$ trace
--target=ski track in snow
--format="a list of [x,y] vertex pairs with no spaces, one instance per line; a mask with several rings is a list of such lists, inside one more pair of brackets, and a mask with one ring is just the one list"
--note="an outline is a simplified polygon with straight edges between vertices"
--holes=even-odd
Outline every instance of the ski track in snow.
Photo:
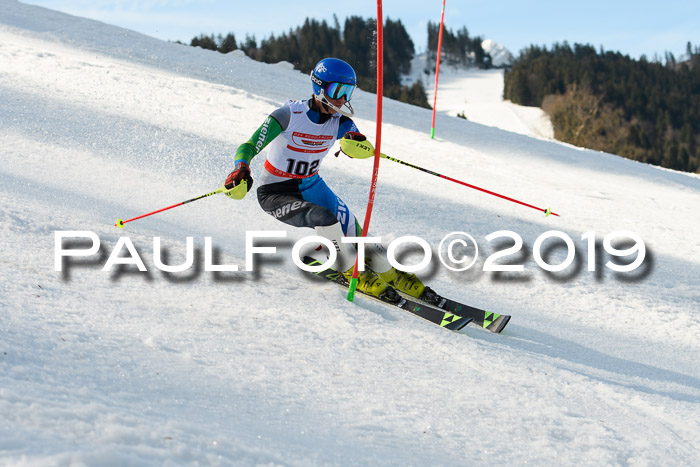
[[[290,229],[263,213],[252,194],[239,203],[217,196],[117,228],[111,224],[215,189],[231,168],[232,155],[270,111],[290,97],[305,98],[309,93],[308,77],[285,64],[265,65],[237,53],[225,55],[164,42],[108,25],[6,0],[0,13],[0,144],[3,162],[0,177],[0,465],[142,465],[165,464],[240,465],[497,465],[526,464],[694,465],[700,457],[698,405],[700,401],[700,239],[700,178],[550,141],[532,111],[492,100],[499,74],[472,72],[453,81],[485,82],[484,102],[475,102],[476,90],[464,91],[471,122],[451,117],[447,107],[438,114],[436,141],[428,139],[431,112],[385,99],[382,151],[392,156],[562,214],[555,218],[383,160],[371,229],[386,242],[404,235],[421,235],[435,248],[447,233],[463,230],[476,238],[482,251],[474,268],[458,274],[437,266],[424,274],[436,290],[480,307],[514,315],[502,336],[469,327],[459,335],[360,297],[351,305],[340,288],[306,278],[290,261],[291,244],[311,232]],[[362,219],[372,163],[330,156],[324,161],[323,176]],[[604,267],[602,237],[615,230],[633,230],[645,240],[649,255],[638,274],[616,274]],[[534,263],[532,248],[537,237],[550,229],[567,233],[576,244],[576,262],[563,273],[547,274]],[[54,271],[54,231],[89,230],[100,236],[101,250],[95,257],[66,260],[64,273]],[[486,256],[511,244],[489,244],[484,237],[499,230],[513,230],[523,238],[525,249],[508,259],[525,265],[525,273],[483,273]],[[284,230],[289,238],[275,243],[279,254],[259,260],[256,272],[244,272],[246,230]],[[121,235],[130,237],[149,270],[144,274],[129,265],[101,271]],[[166,264],[182,264],[187,236],[194,237],[197,268],[183,273],[165,274],[154,267],[153,238],[160,236]],[[375,96],[359,91],[353,101],[361,131],[374,136]],[[240,273],[203,272],[203,237],[212,237],[219,264],[238,264]],[[580,235],[595,230],[599,253],[595,272],[587,271],[587,244]],[[551,248],[548,260],[555,265],[566,257],[564,248]],[[253,160],[254,177],[262,171],[263,156]]]

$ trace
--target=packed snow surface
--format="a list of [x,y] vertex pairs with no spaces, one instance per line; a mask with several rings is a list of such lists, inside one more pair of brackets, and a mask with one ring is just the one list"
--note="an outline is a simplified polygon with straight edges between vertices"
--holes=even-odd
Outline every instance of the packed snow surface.
[[[558,218],[383,159],[370,232],[387,243],[408,234],[426,239],[435,252],[444,236],[457,230],[470,234],[480,247],[477,262],[469,271],[451,272],[436,259],[420,275],[438,292],[513,318],[501,336],[470,326],[455,334],[406,313],[359,297],[351,304],[339,287],[314,280],[292,264],[291,245],[313,231],[290,228],[260,210],[253,191],[241,202],[217,195],[115,228],[113,224],[217,189],[232,168],[234,150],[286,99],[310,96],[308,76],[283,65],[262,65],[237,52],[226,55],[153,39],[127,30],[7,0],[0,6],[0,249],[0,464],[5,465],[625,465],[696,465],[700,455],[700,178],[437,113],[436,140],[429,139],[431,112],[385,99],[381,150],[391,156],[560,214]],[[371,178],[372,162],[328,156],[320,173],[362,220]],[[630,264],[638,253],[617,259],[604,250],[605,237],[616,231],[634,232],[646,246],[646,258],[634,272],[615,272],[605,263]],[[101,241],[98,254],[55,262],[57,231],[91,231]],[[246,272],[246,231],[285,231],[286,239],[257,240],[256,245],[277,246],[277,253],[260,255],[253,272]],[[360,129],[375,140],[376,96],[358,90],[353,100]],[[523,264],[523,272],[484,272],[488,256],[513,246],[512,237],[485,238],[505,229],[524,242],[521,249],[496,260],[496,264]],[[551,236],[540,248],[535,240],[549,230],[574,241],[574,261],[562,272],[548,272],[535,261],[539,254],[554,266],[568,257],[565,241]],[[187,237],[194,237],[194,266],[180,273],[163,272],[154,265],[157,259],[174,266],[186,263]],[[239,272],[206,272],[206,237],[211,238],[215,264],[239,266]],[[127,263],[102,271],[107,261],[134,261],[122,236],[132,243],[147,272]],[[491,93],[495,74],[475,72],[466,75]],[[68,238],[59,247],[89,249],[90,239]],[[404,250],[403,261],[420,261],[420,251]],[[263,171],[263,155],[253,161],[254,178]],[[635,243],[619,237],[611,246],[627,249]]]
[[[481,70],[443,62],[439,71],[437,100],[435,100],[435,63],[429,61],[426,53],[414,56],[410,73],[402,78],[403,83],[410,85],[420,80],[423,84],[430,104],[434,103],[438,112],[453,116],[458,116],[477,123],[541,139],[553,139],[554,132],[550,119],[540,107],[521,106],[503,99],[504,71],[500,69]],[[436,134],[440,134],[441,129],[436,128]]]

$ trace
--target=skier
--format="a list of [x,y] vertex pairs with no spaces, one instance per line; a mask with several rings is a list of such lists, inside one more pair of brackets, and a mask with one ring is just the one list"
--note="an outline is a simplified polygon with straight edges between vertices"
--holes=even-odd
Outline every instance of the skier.
[[[235,168],[225,179],[226,195],[234,199],[242,199],[253,184],[249,165],[251,160],[270,143],[270,150],[264,165],[265,169],[257,191],[259,204],[268,214],[289,225],[314,228],[317,235],[327,238],[336,246],[337,258],[334,267],[349,279],[352,275],[356,254],[353,244],[340,242],[343,236],[360,236],[361,228],[346,204],[327,185],[319,174],[319,165],[337,139],[348,138],[368,143],[351,118],[354,114],[350,101],[356,86],[356,74],[349,64],[337,58],[325,58],[316,65],[310,74],[314,95],[308,100],[289,101],[271,113],[248,141],[239,146],[235,155]],[[388,263],[380,245],[366,245],[367,268],[359,277],[357,288],[364,293],[393,301],[400,299],[394,287],[416,298],[429,299],[437,296],[414,275],[397,270]]]

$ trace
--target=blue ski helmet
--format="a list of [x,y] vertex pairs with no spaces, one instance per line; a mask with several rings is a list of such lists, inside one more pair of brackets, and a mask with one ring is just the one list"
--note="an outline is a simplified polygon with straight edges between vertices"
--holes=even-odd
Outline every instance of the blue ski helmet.
[[334,99],[339,99],[345,95],[346,101],[350,101],[353,92],[356,86],[356,74],[352,67],[345,61],[335,58],[325,58],[319,62],[311,72],[310,77],[312,83],[314,95]]

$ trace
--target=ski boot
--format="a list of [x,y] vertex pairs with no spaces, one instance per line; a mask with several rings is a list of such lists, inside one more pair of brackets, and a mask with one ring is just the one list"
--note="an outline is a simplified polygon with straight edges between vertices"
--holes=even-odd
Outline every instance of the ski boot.
[[399,291],[430,304],[435,305],[440,304],[441,297],[430,288],[424,285],[420,279],[414,274],[400,271],[392,267],[389,271],[378,274],[384,281],[393,286]]
[[[395,303],[401,300],[401,298],[398,292],[373,271],[369,269],[367,269],[359,274],[357,285],[357,290],[369,295],[391,303]],[[349,281],[352,279],[353,268],[350,269],[342,273],[345,278]]]

